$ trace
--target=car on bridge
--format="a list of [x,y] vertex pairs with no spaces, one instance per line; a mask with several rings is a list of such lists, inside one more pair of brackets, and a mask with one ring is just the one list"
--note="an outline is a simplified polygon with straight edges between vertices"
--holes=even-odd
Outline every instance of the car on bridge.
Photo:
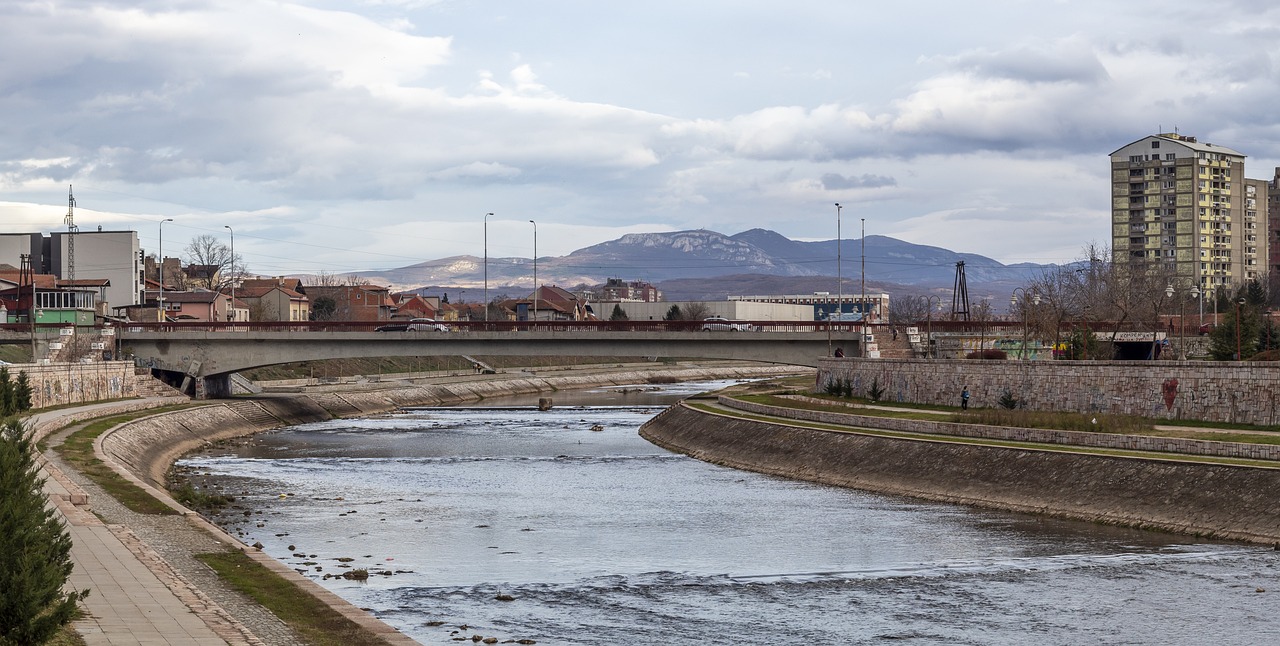
[[701,328],[702,331],[753,331],[753,326],[747,323],[743,323],[735,322],[721,316],[713,316],[705,319]]
[[430,331],[447,332],[451,329],[449,325],[430,318],[415,318],[403,323],[392,323],[376,327],[374,331],[383,332],[408,331],[413,332]]

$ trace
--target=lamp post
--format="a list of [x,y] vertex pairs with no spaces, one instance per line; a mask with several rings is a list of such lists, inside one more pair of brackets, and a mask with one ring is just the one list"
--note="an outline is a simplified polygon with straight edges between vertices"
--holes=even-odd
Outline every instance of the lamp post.
[[534,296],[533,302],[534,306],[533,319],[536,322],[538,314],[538,297],[539,287],[537,277],[537,229],[536,222],[530,218],[529,222],[533,225],[533,264]]
[[936,295],[926,295],[926,301],[927,323],[926,357],[936,359],[936,350],[933,343],[931,327],[933,306],[934,301],[937,300],[937,307],[941,312],[941,306],[940,297]]
[[230,268],[231,272],[230,283],[230,295],[231,299],[227,317],[229,321],[235,321],[235,280],[236,282],[235,267],[234,236],[234,229],[229,225],[223,225],[230,233]]
[[1237,302],[1236,313],[1236,346],[1237,344],[1236,361],[1242,361],[1241,346],[1241,308],[1246,302],[1244,298],[1240,298]]
[[[841,231],[841,215],[842,207],[840,203],[835,203],[837,210],[837,306],[834,312],[838,314],[836,321],[842,320],[843,309],[842,286],[841,242],[842,238]],[[831,324],[830,315],[828,316],[829,330]]]
[[1203,304],[1203,294],[1194,284],[1191,288],[1189,295],[1194,299],[1198,301],[1199,311],[1199,326],[1203,327],[1204,323],[1203,318],[1204,311]]
[[165,322],[166,317],[164,310],[164,268],[163,245],[163,223],[174,221],[173,218],[167,218],[160,221],[159,226],[158,253],[159,269],[158,267],[159,285],[158,301],[159,309],[159,318],[161,323]]
[[[1025,303],[1022,309],[1024,322],[1022,340],[1022,345],[1019,352],[1019,360],[1025,359],[1025,351],[1027,343],[1028,331],[1029,307]],[[1017,296],[1018,292],[1022,292],[1024,300],[1029,297],[1026,288],[1017,287],[1013,290],[1010,301],[1011,307],[1017,307],[1019,302]],[[1034,305],[1038,305],[1040,301],[1040,295],[1033,290],[1030,299]]]
[[866,297],[865,284],[865,218],[861,218],[861,266],[860,270],[861,278],[861,295],[860,300],[861,322],[860,353],[863,358],[866,358],[867,318],[867,310],[868,306]]
[[488,258],[487,253],[487,221],[488,217],[493,216],[493,213],[486,213],[484,217],[483,237],[484,243],[484,322],[488,322],[489,318],[489,311],[488,286],[487,263]]
[[1085,331],[1082,341],[1082,359],[1087,361],[1088,357],[1088,353],[1089,341],[1091,341],[1091,336],[1089,328],[1089,315],[1091,307],[1089,304],[1085,304],[1083,308]]

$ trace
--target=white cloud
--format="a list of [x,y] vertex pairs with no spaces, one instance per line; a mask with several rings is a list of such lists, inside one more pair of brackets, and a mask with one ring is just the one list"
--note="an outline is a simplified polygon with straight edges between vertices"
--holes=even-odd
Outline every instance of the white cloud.
[[[45,2],[32,0],[0,3],[0,198],[9,206],[8,230],[22,230],[39,211],[57,228],[66,183],[75,183],[93,217],[135,219],[146,227],[163,214],[182,220],[174,234],[223,219],[237,227],[237,250],[277,274],[330,262],[362,269],[478,249],[468,230],[477,214],[492,211],[535,218],[547,232],[546,248],[586,246],[625,231],[706,227],[731,233],[759,226],[801,239],[828,235],[827,210],[837,200],[890,236],[1008,259],[1071,257],[1085,241],[1108,238],[1106,153],[1157,129],[1182,131],[1250,154],[1250,176],[1267,177],[1280,159],[1280,129],[1272,116],[1280,94],[1280,11],[1265,2],[1175,6],[1153,2],[1002,3],[999,11],[928,1],[909,14],[892,7],[661,2],[644,5],[546,3],[506,5],[499,17],[484,3],[382,0],[343,4],[256,0],[229,3]],[[849,24],[857,24],[865,36],[847,38]]]

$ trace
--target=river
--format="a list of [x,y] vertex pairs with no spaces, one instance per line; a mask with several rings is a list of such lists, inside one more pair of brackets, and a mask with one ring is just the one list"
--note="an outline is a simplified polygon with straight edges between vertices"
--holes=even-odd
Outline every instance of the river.
[[[1272,550],[911,500],[736,471],[665,452],[637,436],[637,426],[679,398],[723,383],[666,385],[660,392],[614,389],[554,394],[555,408],[539,413],[534,396],[461,407],[417,409],[380,417],[322,422],[273,431],[183,459],[178,467],[237,496],[237,506],[215,520],[234,533],[425,644],[450,643],[476,635],[544,644],[1253,644],[1280,643],[1280,554]],[[372,572],[368,581],[329,578],[358,567]]]

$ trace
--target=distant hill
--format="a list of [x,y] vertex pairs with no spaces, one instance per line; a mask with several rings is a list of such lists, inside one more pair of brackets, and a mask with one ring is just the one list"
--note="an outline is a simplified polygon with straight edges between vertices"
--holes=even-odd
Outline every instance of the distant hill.
[[[565,256],[538,258],[538,282],[566,287],[601,284],[608,278],[649,281],[662,288],[670,300],[683,300],[682,294],[727,294],[810,293],[814,291],[837,291],[835,277],[841,276],[847,294],[861,288],[861,269],[865,261],[868,290],[915,293],[953,287],[957,262],[964,261],[971,297],[980,299],[985,291],[1001,295],[1052,265],[1028,264],[1006,265],[987,257],[914,244],[886,236],[866,236],[864,249],[862,239],[796,241],[766,229],[754,229],[730,236],[707,230],[633,234],[577,250]],[[484,265],[482,259],[465,254],[390,270],[359,272],[354,275],[402,292],[422,288],[476,291],[484,286]],[[498,293],[517,294],[531,289],[533,282],[531,258],[489,258],[488,276],[491,296]],[[837,271],[837,247],[841,260]]]

